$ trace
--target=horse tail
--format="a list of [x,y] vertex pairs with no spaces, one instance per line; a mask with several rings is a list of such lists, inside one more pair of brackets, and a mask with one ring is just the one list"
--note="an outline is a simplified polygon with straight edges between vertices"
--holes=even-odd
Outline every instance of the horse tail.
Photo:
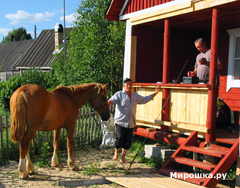
[[26,100],[26,93],[22,91],[16,91],[12,96],[10,100],[11,121],[11,138],[13,142],[20,142],[22,139],[25,133],[25,125],[26,109],[27,105]]

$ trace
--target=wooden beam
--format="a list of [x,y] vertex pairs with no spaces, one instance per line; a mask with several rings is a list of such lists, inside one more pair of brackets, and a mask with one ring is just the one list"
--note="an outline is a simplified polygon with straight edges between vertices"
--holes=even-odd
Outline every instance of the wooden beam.
[[131,39],[131,47],[130,62],[130,78],[131,78],[133,82],[135,82],[136,76],[136,64],[137,48],[137,36],[132,36]]
[[153,18],[161,15],[165,15],[171,13],[173,13],[177,11],[182,10],[189,8],[191,8],[191,12],[193,10],[192,6],[192,2],[190,0],[189,2],[181,3],[183,4],[176,5],[169,7],[161,9],[151,12],[146,13],[132,18],[130,18],[130,23],[131,21],[134,26],[135,24],[135,22],[144,21],[142,20],[148,19],[148,23],[150,20],[149,19],[153,19],[151,21],[152,21],[155,20],[157,20]]
[[145,23],[158,20],[169,18],[171,17],[180,15],[197,11],[213,7],[229,3],[237,1],[238,0],[217,0],[219,1],[213,0],[205,0],[203,1],[195,1],[197,2],[191,1],[187,2],[169,7],[165,8],[162,8],[158,10],[146,13],[136,16],[130,18],[130,23],[131,21],[132,25],[136,25]]
[[188,130],[201,132],[206,133],[207,131],[206,127],[204,126],[206,125],[193,124],[187,123],[175,122],[165,121],[155,120],[155,123],[158,124],[159,124],[175,128],[183,129]]

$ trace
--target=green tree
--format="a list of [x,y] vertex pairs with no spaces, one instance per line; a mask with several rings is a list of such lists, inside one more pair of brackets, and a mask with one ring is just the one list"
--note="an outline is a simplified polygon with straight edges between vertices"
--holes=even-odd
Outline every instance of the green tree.
[[[69,37],[68,36],[69,41],[67,45],[67,50],[65,58],[63,58],[64,52],[60,54],[53,66],[60,81],[65,85],[69,85],[93,82],[98,82],[103,84],[110,83],[110,94],[111,94],[120,88],[116,86],[122,84],[123,66],[124,41],[125,39],[125,23],[121,22],[115,22],[106,20],[105,15],[106,10],[109,4],[110,0],[82,0],[80,5],[77,11],[78,15],[73,29]],[[118,83],[115,86],[113,83]]]
[[28,35],[26,29],[23,28],[23,27],[21,27],[17,29],[13,29],[12,31],[8,32],[7,36],[5,37],[4,41],[1,42],[5,43],[12,42],[12,40],[15,41],[29,40],[33,38],[31,36],[29,33]]

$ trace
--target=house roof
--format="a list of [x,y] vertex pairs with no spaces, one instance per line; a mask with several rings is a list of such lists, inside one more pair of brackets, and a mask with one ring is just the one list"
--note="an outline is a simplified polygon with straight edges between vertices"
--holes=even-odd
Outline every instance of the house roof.
[[53,53],[55,49],[55,40],[54,29],[50,29],[48,30],[42,30],[42,31],[38,37],[38,38],[34,40],[34,43],[30,46],[32,47],[28,49],[24,56],[21,56],[21,58],[17,60],[11,68],[14,69],[17,67],[46,67],[50,66],[51,59],[53,58]]
[[106,15],[106,19],[109,20],[118,21],[119,19],[119,14],[124,4],[125,0],[112,0],[109,5],[107,9]]
[[[171,26],[177,28],[186,28],[184,29],[192,28],[204,30],[204,29],[208,30],[211,29],[212,17],[212,8],[217,8],[219,12],[220,29],[230,29],[240,27],[240,21],[239,23],[240,15],[240,1],[234,0],[225,1],[197,0],[187,1],[181,0],[185,3],[170,7],[162,8],[159,7],[159,10],[155,10],[156,5],[151,4],[147,7],[142,5],[145,0],[112,0],[107,10],[106,15],[106,19],[111,20],[119,20],[123,14],[122,21],[129,18],[132,25],[143,25],[153,27],[164,27],[164,21],[167,17],[171,22]],[[173,4],[179,1],[173,1],[167,2],[167,0],[163,3],[162,7]],[[183,7],[184,4],[187,7]],[[122,8],[124,10],[121,12]]]
[[1,43],[0,46],[0,71],[4,71],[12,69],[13,64],[23,55],[24,55],[29,48],[30,48],[34,41],[35,40],[25,40],[23,41],[19,41],[7,43]]

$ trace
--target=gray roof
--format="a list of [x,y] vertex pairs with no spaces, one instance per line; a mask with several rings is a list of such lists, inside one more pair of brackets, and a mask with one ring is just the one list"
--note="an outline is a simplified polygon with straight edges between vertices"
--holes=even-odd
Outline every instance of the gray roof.
[[34,42],[31,46],[31,48],[29,48],[24,56],[23,56],[18,60],[15,63],[12,67],[12,69],[15,69],[17,67],[49,67],[50,65],[51,60],[53,57],[53,53],[55,49],[55,40],[54,29],[49,29],[51,30],[42,30],[42,31],[38,37],[34,41]]
[[[55,46],[55,33],[54,29],[50,29],[46,30],[43,30],[37,38],[38,39],[20,41],[7,43],[0,43],[0,73],[1,71],[12,70],[16,70],[17,67],[50,67],[55,58],[54,56]],[[71,29],[71,28],[66,28],[67,35]]]
[[33,44],[34,40],[26,40],[22,41],[19,41],[7,43],[0,43],[0,71],[12,70],[12,67],[17,60],[22,57],[30,47]]

